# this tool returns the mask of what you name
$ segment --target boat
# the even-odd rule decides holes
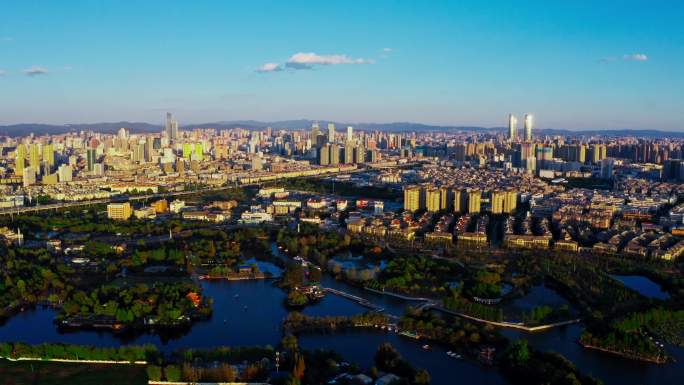
[[[427,344],[426,344],[422,346],[422,349],[427,350],[431,350],[431,346]]]

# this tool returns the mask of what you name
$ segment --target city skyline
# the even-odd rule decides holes
[[[263,3],[272,13],[245,2],[195,3],[149,1],[136,4],[70,2],[67,6],[48,3],[14,4],[4,9],[0,31],[0,88],[0,125],[23,123],[63,124],[129,120],[157,123],[162,112],[173,111],[183,122],[205,122],[249,119],[271,121],[306,118],[346,122],[413,122],[433,125],[499,127],[507,113],[532,111],[541,118],[534,122],[538,129],[650,129],[681,132],[684,113],[679,108],[684,82],[677,69],[684,57],[679,40],[682,31],[677,22],[683,14],[681,5],[638,1],[586,3],[556,5],[532,1],[514,5],[501,2],[483,4],[443,2],[427,7],[385,1],[351,7],[341,2]]]

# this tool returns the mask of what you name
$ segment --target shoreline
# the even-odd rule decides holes
[[[146,365],[149,363],[146,361],[125,361],[103,360],[88,360],[70,359],[48,358],[26,357],[19,357],[15,358],[7,357],[0,357],[0,359],[3,359],[14,362],[27,361],[40,361],[49,362],[72,363],[99,364],[134,365]]]
[[[639,356],[633,354],[623,353],[613,350],[583,343],[579,341],[577,342],[584,348],[598,351],[625,358],[631,360],[656,364],[662,365],[668,362],[668,358],[662,359],[656,359]]]

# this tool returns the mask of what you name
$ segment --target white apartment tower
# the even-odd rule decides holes
[[[518,123],[517,119],[514,114],[509,114],[508,125],[508,138],[510,141],[514,141],[517,137],[517,123]]]
[[[534,121],[533,116],[532,114],[526,114],[524,118],[524,133],[525,141],[530,142],[532,141],[532,133]]]

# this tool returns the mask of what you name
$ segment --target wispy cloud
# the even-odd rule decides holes
[[[13,38],[8,36],[5,36],[0,38],[0,41],[5,42],[9,42],[13,41]]]
[[[371,60],[360,58],[352,58],[344,54],[320,55],[312,52],[306,53],[300,52],[291,56],[286,63],[287,67],[295,69],[310,69],[318,65],[323,66],[347,64],[368,64],[372,62]]]
[[[277,63],[265,63],[258,68],[257,67],[256,72],[261,73],[266,73],[282,71],[283,69],[281,65]]]
[[[49,72],[46,68],[38,66],[34,66],[23,71],[28,76],[32,76],[30,77],[47,74]]]
[[[641,62],[648,61],[648,57],[646,54],[640,53],[634,53],[632,54],[627,54],[623,55],[622,59],[626,61],[639,61]]]
[[[0,68],[0,76],[4,76],[6,75],[6,71],[5,70],[1,70]]]
[[[353,58],[347,55],[342,54],[322,55],[312,52],[300,52],[294,54],[282,64],[273,62],[266,63],[254,70],[259,73],[266,73],[282,71],[286,69],[291,70],[311,70],[318,66],[348,65],[371,64],[375,62],[371,59],[357,58]]]
[[[606,63],[618,61],[626,61],[645,62],[649,60],[649,58],[646,54],[642,53],[633,53],[631,54],[625,54],[621,56],[612,56],[604,58],[600,61]]]
[[[385,47],[387,48],[383,48],[382,51],[386,53],[389,53],[393,51],[393,48]]]

